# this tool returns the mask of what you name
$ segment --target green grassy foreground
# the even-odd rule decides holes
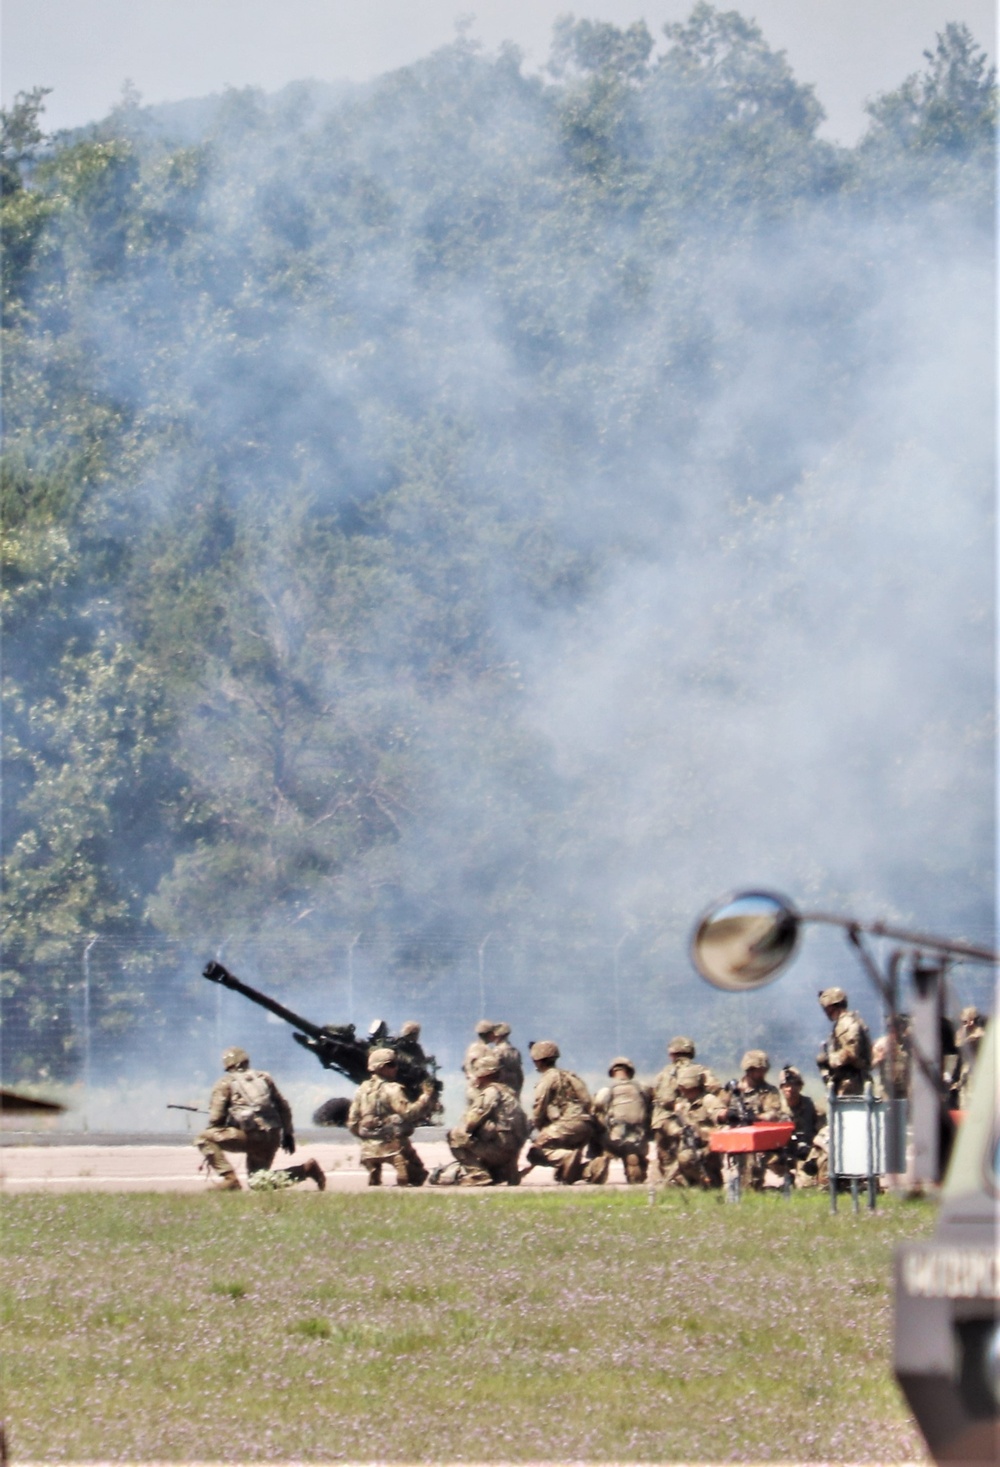
[[[747,1197],[740,1207],[722,1206],[714,1196],[668,1195],[650,1206],[644,1189],[631,1194],[267,1195],[21,1197],[2,1200],[4,1396],[15,1458],[50,1459],[687,1460],[914,1460],[924,1454],[890,1374],[890,1258],[894,1243],[929,1233],[934,1213],[927,1204],[884,1202],[875,1216],[829,1215],[823,1196]]]

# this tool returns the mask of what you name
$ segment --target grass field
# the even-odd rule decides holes
[[[934,1215],[928,1204],[884,1201],[875,1215],[829,1214],[824,1196],[750,1196],[738,1207],[720,1205],[715,1195],[660,1194],[654,1206],[639,1188],[630,1193],[272,1194],[27,1196],[2,1200],[4,1403],[15,1459],[413,1460],[899,1461],[924,1455],[890,1372],[890,1258],[895,1241],[928,1235]]]

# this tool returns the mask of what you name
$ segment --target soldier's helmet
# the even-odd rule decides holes
[[[480,1020],[475,1027],[475,1032],[480,1038],[485,1038],[494,1034],[496,1026],[492,1021]]]
[[[758,1049],[747,1050],[741,1061],[741,1067],[744,1072],[752,1068],[758,1068],[767,1071],[770,1067],[769,1057],[765,1051]]]
[[[611,1061],[608,1071],[608,1076],[613,1076],[615,1070],[619,1068],[624,1068],[628,1071],[630,1079],[635,1073],[635,1066],[628,1057],[622,1056],[618,1056]]]
[[[377,1048],[369,1052],[367,1063],[367,1067],[370,1072],[375,1072],[380,1069],[397,1063],[397,1057],[396,1052],[388,1048]]]
[[[780,1085],[792,1084],[804,1087],[804,1079],[800,1071],[795,1067],[791,1065],[786,1065],[780,1070],[779,1081]]]
[[[691,1038],[684,1036],[675,1036],[668,1044],[667,1051],[670,1056],[683,1056],[694,1058],[696,1051],[695,1044]]]
[[[494,1056],[483,1056],[474,1061],[472,1068],[473,1074],[477,1077],[496,1074],[500,1072],[501,1067],[500,1060]]]
[[[533,1043],[530,1050],[531,1058],[536,1061],[548,1059],[557,1060],[560,1056],[559,1046],[553,1041],[544,1040]]]
[[[820,1005],[824,1008],[840,1004],[845,1004],[848,1002],[846,991],[839,987],[835,986],[824,989],[818,993]]]
[[[511,1032],[511,1025],[505,1022],[498,1022],[493,1027],[493,1032],[496,1037],[502,1039],[508,1038]]]
[[[222,1065],[224,1070],[228,1071],[249,1066],[249,1055],[245,1050],[239,1047],[229,1047],[222,1053]]]
[[[693,1064],[687,1064],[680,1067],[676,1076],[676,1083],[679,1088],[693,1088],[702,1086],[704,1082],[704,1072],[701,1067]]]
[[[421,1025],[415,1021],[407,1021],[401,1026],[399,1038],[413,1037],[415,1038],[419,1036],[421,1031]]]

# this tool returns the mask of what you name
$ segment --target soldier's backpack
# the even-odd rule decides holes
[[[606,1105],[607,1127],[612,1139],[623,1140],[631,1131],[642,1131],[647,1123],[647,1103],[643,1088],[634,1080],[615,1080],[608,1089]]]
[[[281,1118],[274,1102],[270,1078],[266,1073],[248,1069],[230,1073],[230,1088],[229,1116],[234,1125],[244,1131],[272,1131],[281,1128]]]
[[[530,1134],[530,1123],[513,1092],[505,1085],[499,1092],[501,1097],[494,1106],[489,1117],[498,1135],[516,1141],[519,1148]]]

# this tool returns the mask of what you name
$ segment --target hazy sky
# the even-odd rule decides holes
[[[656,34],[665,21],[687,17],[694,0],[609,0],[574,5],[570,0],[359,0],[3,0],[0,15],[0,78],[5,106],[18,91],[42,84],[53,88],[46,115],[50,128],[79,125],[105,115],[128,77],[150,103],[204,95],[229,86],[255,85],[271,92],[296,78],[364,80],[416,59],[453,38],[456,17],[474,15],[474,32],[489,49],[510,38],[524,49],[530,66],[544,61],[554,18],[565,11],[624,24],[642,17]],[[863,100],[894,86],[923,63],[921,53],[949,20],[965,21],[983,46],[995,55],[996,12],[993,0],[733,0],[719,8],[736,8],[758,19],[771,45],[785,49],[800,80],[814,82],[828,115],[825,134],[850,143],[864,127]]]

